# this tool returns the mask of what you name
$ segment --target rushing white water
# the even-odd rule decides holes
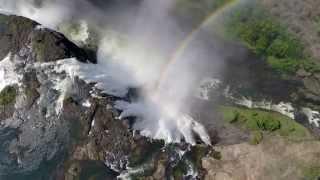
[[[310,124],[317,126],[315,127],[320,127],[320,113],[309,108],[303,108],[302,110],[305,115],[306,115],[308,119]]]
[[[116,108],[123,111],[120,116],[120,120],[129,117],[136,117],[137,119],[133,127],[136,130],[141,131],[141,134],[145,136],[157,139],[163,139],[167,142],[179,142],[183,139],[190,144],[195,144],[194,134],[197,134],[205,144],[210,144],[210,139],[206,132],[204,127],[185,112],[184,111],[185,109],[179,98],[177,99],[166,92],[162,94],[156,91],[147,95],[135,102],[131,103],[124,101],[118,101],[115,105]],[[108,66],[89,64],[84,64],[79,62],[75,59],[66,59],[64,60],[58,61],[56,71],[60,73],[64,71],[72,77],[77,76],[87,82],[92,82],[96,83],[95,87],[102,90],[105,93],[121,97],[125,96],[128,90],[129,84],[123,83],[117,79],[116,74],[111,73],[107,70]]]
[[[275,104],[270,101],[253,101],[247,98],[243,98],[235,101],[236,104],[244,106],[248,108],[254,108],[277,112],[288,117],[292,119],[296,119],[295,113],[299,111],[299,110],[294,108],[291,103],[287,103],[281,102],[277,104]],[[319,128],[320,126],[320,113],[317,111],[313,110],[310,108],[305,107],[301,109],[301,111],[307,118],[310,124],[314,126]]]
[[[12,63],[10,52],[4,59],[0,61],[0,92],[6,87],[10,85],[18,84],[19,82],[18,74],[15,71],[15,65],[13,61]]]
[[[65,98],[68,97],[69,93],[71,93],[73,89],[73,83],[72,76],[63,76],[56,73],[61,73],[61,71],[58,71],[55,66],[55,63],[51,62],[47,63],[36,63],[31,65],[30,64],[28,68],[32,68],[42,72],[47,76],[50,77],[49,80],[52,84],[52,89],[53,89],[59,92],[59,95],[54,103],[54,109],[50,109],[50,107],[47,111],[46,116],[48,118],[54,114],[56,115],[60,115],[63,109],[63,106]],[[47,98],[41,95],[40,98],[39,103],[43,101],[43,99]],[[40,79],[42,78],[38,76],[39,80]]]
[[[158,97],[152,97],[142,102],[130,103],[123,101],[118,101],[116,104],[116,108],[123,110],[120,116],[121,119],[133,116],[134,117],[138,117],[135,123],[133,128],[141,131],[141,134],[148,137],[152,137],[156,139],[163,139],[167,142],[179,142],[183,139],[187,142],[194,145],[196,143],[194,137],[194,133],[200,136],[201,140],[207,144],[210,144],[210,139],[205,130],[203,126],[186,113],[180,112],[176,105],[170,103],[156,98]]]
[[[218,89],[222,83],[221,80],[213,78],[205,78],[200,82],[200,86],[197,89],[195,96],[200,99],[209,101],[211,99],[210,94],[214,91]]]
[[[81,79],[89,83],[95,83],[95,88],[100,89],[104,93],[120,97],[126,96],[130,87],[137,87],[141,88],[142,96],[137,99],[133,102],[117,101],[115,107],[122,111],[119,118],[122,119],[129,117],[136,117],[136,121],[133,126],[134,129],[140,131],[142,135],[158,139],[163,139],[167,142],[179,142],[182,140],[192,144],[196,143],[194,137],[195,133],[205,144],[210,144],[210,139],[204,127],[189,115],[190,104],[185,103],[191,90],[193,85],[190,76],[192,73],[184,73],[184,69],[179,66],[175,75],[164,81],[160,87],[154,88],[155,84],[157,84],[162,74],[162,68],[165,66],[166,60],[157,50],[149,47],[147,52],[146,47],[139,43],[130,41],[130,39],[113,32],[108,32],[100,45],[98,55],[98,64],[84,64],[79,62],[75,59],[70,59],[60,60],[57,64],[56,72],[60,72],[65,71],[71,78],[77,76]]]
[[[237,99],[235,102],[236,104],[244,106],[248,108],[252,108],[263,109],[267,110],[272,111],[278,112],[292,119],[296,118],[295,117],[294,112],[295,114],[295,110],[293,107],[291,103],[287,103],[281,102],[277,104],[275,104],[270,101],[264,101],[266,100],[256,102],[250,99],[244,97],[241,99]]]

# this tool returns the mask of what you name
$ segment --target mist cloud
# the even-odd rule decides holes
[[[206,38],[195,38],[179,56],[173,60],[173,54],[187,35],[171,16],[170,12],[175,4],[175,0],[142,0],[133,5],[121,6],[121,11],[110,10],[106,11],[85,0],[57,0],[53,1],[11,0],[0,0],[0,9],[4,10],[33,19],[48,27],[55,29],[61,24],[76,21],[84,22],[89,26],[95,26],[98,30],[99,35],[103,39],[99,42],[98,59],[98,65],[83,65],[68,63],[64,66],[78,66],[74,69],[83,78],[97,82],[106,92],[118,96],[123,96],[128,88],[135,87],[142,89],[142,95],[132,102],[118,101],[115,106],[122,111],[121,118],[136,117],[136,122],[132,127],[140,131],[143,135],[172,142],[178,142],[183,140],[195,145],[195,133],[205,143],[210,144],[210,139],[204,127],[189,114],[193,106],[188,99],[194,95],[194,90],[198,87],[200,80],[210,72],[217,70],[221,65],[214,61],[221,57],[210,49],[214,44],[206,43]],[[168,67],[165,64],[172,61]]]

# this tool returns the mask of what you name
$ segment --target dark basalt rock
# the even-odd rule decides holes
[[[55,61],[61,59],[76,57],[80,61],[85,62],[89,61],[96,62],[96,59],[90,59],[93,55],[87,55],[86,51],[78,47],[73,43],[66,38],[63,34],[49,30],[50,29],[44,29],[37,23],[27,18],[11,15],[10,16],[4,15],[0,15],[0,59],[3,59],[10,52],[14,54],[18,54],[21,56],[32,56],[36,62],[46,62]],[[23,52],[33,51],[31,54],[21,54],[21,50]]]
[[[84,62],[88,60],[91,62],[96,62],[96,59],[89,59],[94,57],[90,54],[89,56],[86,51],[78,47],[73,43],[71,41],[67,40],[65,36],[59,33],[53,31],[45,30],[47,31],[39,30],[35,30],[31,35],[32,48],[37,62],[47,62],[72,57],[76,57],[79,61]]]
[[[72,145],[78,142],[73,140],[78,138],[72,136],[78,127],[72,127],[75,121],[85,128],[90,128],[89,120],[91,117],[90,110],[85,110],[78,106],[66,106],[62,114],[55,113],[56,104],[61,92],[54,89],[54,77],[64,81],[67,75],[56,73],[49,69],[55,67],[36,67],[34,63],[52,62],[61,59],[76,57],[79,61],[86,62],[95,60],[88,60],[88,56],[84,50],[78,47],[61,34],[45,28],[40,28],[39,24],[29,19],[22,17],[10,15],[0,15],[0,60],[4,59],[10,53],[10,60],[14,66],[13,68],[20,80],[19,85],[14,85],[6,88],[11,90],[1,92],[3,96],[0,107],[0,133],[2,138],[7,140],[0,142],[1,149],[0,156],[0,179],[41,179],[46,177],[51,178],[51,174],[64,159],[67,152],[72,149]],[[76,80],[73,87],[78,90],[71,95],[79,101],[90,96],[91,85]],[[72,119],[71,115],[74,111],[84,118]],[[11,136],[12,133],[5,133],[9,128],[15,135]]]
[[[13,54],[17,54],[21,49],[25,47],[28,43],[29,36],[38,24],[38,23],[35,22],[27,18],[14,16],[0,15],[0,28],[1,26],[0,35],[0,59],[2,59],[6,56],[7,56],[9,52],[12,52]]]

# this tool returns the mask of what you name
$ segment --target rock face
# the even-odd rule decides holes
[[[0,15],[0,27],[1,25],[0,34],[0,59],[3,59],[10,52],[14,54],[17,54],[22,57],[31,59],[37,62],[47,62],[54,61],[68,57],[75,57],[82,62],[86,62],[88,59],[88,57],[84,50],[80,49],[74,44],[66,39],[62,34],[43,28],[37,23],[33,21],[23,17]],[[94,60],[88,60],[91,61],[96,61]]]
[[[0,155],[0,179],[17,178],[20,176],[33,179],[43,179],[43,176],[52,177],[52,171],[72,148],[75,140],[74,136],[81,137],[88,133],[91,121],[96,111],[95,106],[91,108],[86,108],[78,104],[90,97],[91,85],[85,83],[76,79],[72,80],[63,73],[59,73],[55,72],[55,61],[68,58],[75,57],[80,61],[84,62],[94,61],[87,58],[87,53],[65,38],[62,34],[43,28],[37,23],[23,17],[0,15],[0,59],[8,59],[1,64],[2,81],[6,82],[4,89],[1,89],[0,100],[0,127],[1,145],[2,149]],[[8,73],[17,78],[17,81],[7,82],[8,78]],[[39,170],[39,172],[29,175],[35,170]],[[43,168],[48,169],[41,175]],[[101,115],[105,116],[109,111]],[[72,126],[79,127],[78,129]]]
[[[87,62],[87,57],[84,51],[69,41],[61,34],[45,29],[40,28],[39,24],[23,17],[0,15],[0,58],[9,60],[1,64],[2,82],[6,82],[4,89],[1,89],[0,118],[0,126],[1,136],[4,140],[2,142],[2,147],[0,171],[0,176],[11,178],[10,172],[25,173],[37,169],[43,163],[62,158],[62,154],[70,144],[69,131],[70,122],[69,119],[64,119],[59,108],[63,103],[62,95],[59,87],[57,87],[59,81],[66,81],[62,74],[57,74],[52,71],[51,66],[41,66],[45,62],[53,62],[60,59],[73,57],[77,57],[80,61]],[[17,81],[10,82],[10,74],[15,77]],[[69,86],[66,82],[64,85]]]

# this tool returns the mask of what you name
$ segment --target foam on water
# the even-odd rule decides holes
[[[309,121],[309,123],[319,128],[320,126],[320,113],[309,108],[303,108],[302,110],[303,112],[307,117]]]
[[[190,116],[186,113],[182,112],[172,101],[166,101],[162,99],[155,97],[150,96],[148,99],[134,103],[129,103],[124,101],[120,101],[116,102],[116,108],[123,111],[120,116],[120,120],[129,117],[138,117],[133,127],[134,129],[139,130],[141,134],[145,136],[150,137],[157,139],[164,139],[167,143],[175,142],[179,142],[183,139],[187,142],[194,145],[196,142],[193,135],[197,134],[205,144],[210,144],[210,139],[206,132],[204,127]]]
[[[10,85],[18,84],[19,82],[19,77],[17,73],[15,71],[15,66],[14,62],[11,61],[11,57],[10,53],[1,61],[0,62],[0,92],[6,87]]]
[[[197,122],[190,116],[180,110],[184,108],[179,107],[175,97],[169,97],[160,96],[157,93],[138,100],[139,101],[131,103],[124,101],[117,101],[115,107],[122,111],[120,119],[131,117],[136,117],[137,119],[133,127],[136,130],[141,131],[141,134],[145,136],[157,139],[163,139],[167,142],[180,142],[183,138],[187,143],[195,144],[194,133],[198,135],[204,143],[210,144],[210,139],[202,125]],[[68,74],[73,77],[77,76],[87,82],[92,82],[96,83],[95,87],[108,94],[123,97],[127,94],[129,85],[127,84],[119,82],[113,74],[109,74],[105,66],[90,64],[84,64],[79,62],[75,59],[66,59],[58,62],[57,72],[65,71]]]

